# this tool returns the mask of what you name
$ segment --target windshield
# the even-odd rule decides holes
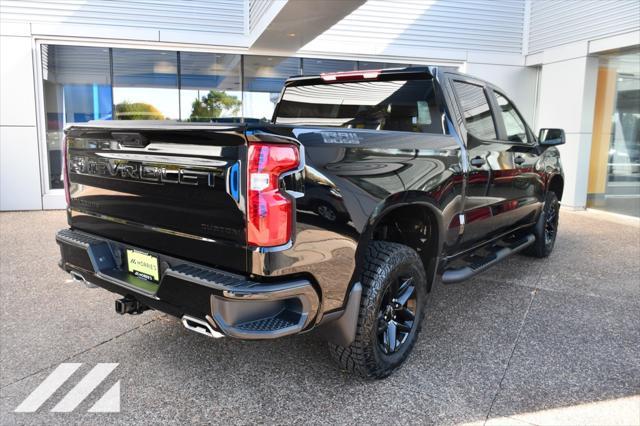
[[[431,133],[443,133],[441,112],[435,98],[433,81],[429,79],[411,80],[374,81],[291,86],[286,88],[277,109],[275,122],[279,124],[313,125]]]

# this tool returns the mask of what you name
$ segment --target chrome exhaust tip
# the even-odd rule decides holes
[[[189,330],[213,338],[220,338],[225,336],[221,333],[213,329],[213,327],[207,321],[201,320],[197,318],[186,315],[184,315],[181,320],[184,327]]]

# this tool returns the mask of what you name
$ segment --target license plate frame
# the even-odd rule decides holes
[[[153,283],[158,283],[160,279],[160,275],[159,260],[157,256],[135,249],[126,249],[126,257],[127,271],[138,278]]]

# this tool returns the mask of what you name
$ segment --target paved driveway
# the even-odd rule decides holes
[[[138,316],[117,316],[112,305],[117,296],[100,289],[88,289],[71,281],[57,268],[58,252],[53,233],[66,224],[63,212],[0,213],[0,327],[0,419],[2,424],[189,423],[432,423],[513,424],[548,423],[640,424],[640,230],[637,223],[600,214],[562,212],[559,238],[553,257],[544,261],[515,256],[470,282],[450,286],[436,285],[429,298],[427,313],[421,337],[406,365],[387,380],[375,382],[362,381],[335,369],[323,343],[308,335],[267,342],[246,342],[227,339],[213,340],[184,330],[176,319],[151,311]],[[14,413],[15,408],[61,363],[83,363],[73,376],[34,413]],[[84,375],[98,363],[119,363],[118,367],[70,414],[50,411]],[[121,413],[87,413],[86,411],[119,380],[121,385]]]

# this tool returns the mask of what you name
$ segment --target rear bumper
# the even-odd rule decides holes
[[[270,283],[261,283],[249,280],[243,276],[177,259],[172,257],[142,250],[159,258],[161,276],[158,284],[149,283],[126,272],[125,254],[127,249],[137,249],[131,246],[70,229],[58,231],[56,239],[61,251],[60,267],[64,270],[79,275],[88,282],[119,294],[133,298],[152,308],[181,318],[187,316],[206,321],[217,331],[227,336],[245,339],[270,339],[301,332],[313,326],[319,307],[318,294],[309,280],[300,279]]]

